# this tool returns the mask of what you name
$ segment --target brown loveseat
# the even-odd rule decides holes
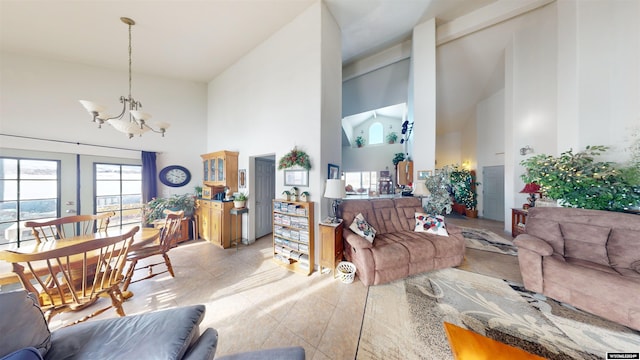
[[[418,198],[406,197],[404,198],[364,200],[366,199],[346,200],[340,205],[341,213],[345,225],[343,233],[345,258],[356,265],[356,273],[364,285],[377,285],[423,272],[460,265],[464,259],[465,242],[460,229],[447,224],[448,237],[424,232],[414,232],[415,224],[415,212],[425,213]],[[372,244],[348,228],[360,212],[365,219],[377,232]]]
[[[540,207],[529,210],[526,225],[526,233],[518,236],[514,242],[518,247],[518,257],[525,288],[534,291],[627,326],[640,330],[640,216],[622,213],[581,209]]]

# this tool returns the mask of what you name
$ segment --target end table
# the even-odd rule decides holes
[[[338,264],[342,260],[343,254],[343,241],[342,237],[343,227],[343,220],[338,218],[338,223],[322,222],[319,223],[320,240],[321,247],[320,256],[320,262],[319,267],[320,273],[322,275],[323,267],[330,268],[333,275],[335,278],[335,271]]]

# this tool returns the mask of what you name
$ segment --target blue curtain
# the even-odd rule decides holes
[[[142,151],[142,198],[143,204],[158,196],[156,176],[157,172],[156,167],[156,152],[150,152]]]

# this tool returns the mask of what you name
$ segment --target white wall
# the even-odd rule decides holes
[[[631,143],[628,135],[633,127],[640,127],[640,1],[569,1],[563,0],[558,3],[559,42],[558,47],[558,88],[565,91],[560,92],[558,101],[559,113],[569,115],[567,119],[559,118],[559,134],[570,133],[577,134],[570,137],[573,141],[565,141],[559,139],[558,152],[562,152],[573,146],[583,149],[586,145],[606,145],[612,147],[603,159],[619,162],[629,159],[629,154],[623,150]]]
[[[153,120],[170,122],[171,126],[164,138],[157,134],[149,133],[130,139],[106,125],[99,129],[78,101],[82,99],[93,100],[107,106],[112,114],[120,113],[119,96],[126,95],[128,88],[128,76],[126,72],[3,52],[1,56],[0,72],[2,88],[0,100],[0,133],[64,141],[71,143],[64,143],[0,136],[0,148],[8,148],[140,159],[140,150],[160,152],[157,163],[158,171],[168,164],[180,164],[188,168],[193,176],[191,183],[181,188],[170,188],[159,185],[160,194],[192,192],[202,175],[199,155],[205,151],[205,138],[203,130],[206,125],[206,84],[150,76],[134,73],[132,95],[144,104],[144,110],[154,116]],[[125,148],[133,151],[81,145],[76,143],[91,144]]]
[[[510,88],[511,97],[504,100],[510,103],[510,114],[505,114],[511,126],[505,136],[510,138],[510,142],[506,147],[507,161],[511,161],[510,166],[505,166],[505,200],[507,209],[526,202],[526,195],[517,192],[525,185],[519,176],[525,171],[519,162],[525,158],[519,154],[519,149],[528,144],[535,149],[535,153],[555,154],[557,150],[557,134],[556,130],[557,114],[556,110],[557,92],[557,55],[556,6],[552,4],[530,14],[529,26],[514,34],[510,81],[505,86]],[[511,227],[511,211],[505,211],[505,231]]]
[[[417,178],[415,172],[419,170],[433,170],[435,166],[436,146],[436,137],[435,133],[436,123],[436,78],[435,74],[436,66],[436,38],[435,19],[431,19],[414,27],[412,43],[413,47],[411,72],[412,76],[410,83],[409,119],[414,121],[412,140],[409,145],[414,163],[414,178]]]
[[[239,167],[248,169],[248,192],[253,193],[252,175],[248,162],[249,157],[275,153],[277,161],[295,147],[305,152],[310,156],[312,167],[309,174],[309,187],[300,190],[309,191],[316,204],[315,212],[317,221],[322,215],[318,201],[323,193],[328,161],[335,161],[340,158],[325,147],[341,148],[341,139],[331,122],[333,118],[339,119],[339,101],[341,74],[341,64],[335,54],[337,44],[329,47],[329,43],[340,44],[336,21],[322,20],[327,14],[319,0],[295,19],[230,67],[208,85],[208,114],[207,151],[226,149],[239,152]],[[276,194],[280,194],[285,188],[283,184],[283,170],[276,173]],[[254,231],[255,215],[249,211],[249,239],[255,239]],[[320,139],[323,132],[336,134],[335,138]],[[250,196],[249,205],[250,210],[254,201]],[[322,26],[335,28],[332,30],[322,29]],[[330,53],[323,55],[324,50]],[[335,109],[325,114],[331,108]]]
[[[436,143],[436,168],[441,168],[447,165],[462,164],[462,132],[449,132],[437,136]],[[414,157],[418,157],[417,153]],[[423,168],[418,170],[424,170]]]
[[[343,168],[339,169],[342,171],[373,171],[390,170],[393,175],[394,172],[393,159],[396,153],[403,152],[403,145],[397,143],[393,144],[386,144],[370,146],[365,146],[361,148],[353,147],[342,147],[342,160]]]

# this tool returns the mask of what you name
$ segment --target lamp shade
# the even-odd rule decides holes
[[[105,111],[106,108],[103,106],[94,102],[85,100],[78,100],[89,113],[99,113]]]
[[[429,191],[424,182],[418,182],[414,184],[414,189],[412,194],[415,196],[427,196],[431,195],[430,191]]]
[[[341,199],[346,196],[345,189],[345,181],[340,179],[328,179],[326,182],[326,186],[324,194],[325,198],[337,199]]]
[[[526,183],[524,187],[520,192],[521,193],[528,193],[526,194],[539,193],[540,191],[540,187],[538,184],[534,183]]]

